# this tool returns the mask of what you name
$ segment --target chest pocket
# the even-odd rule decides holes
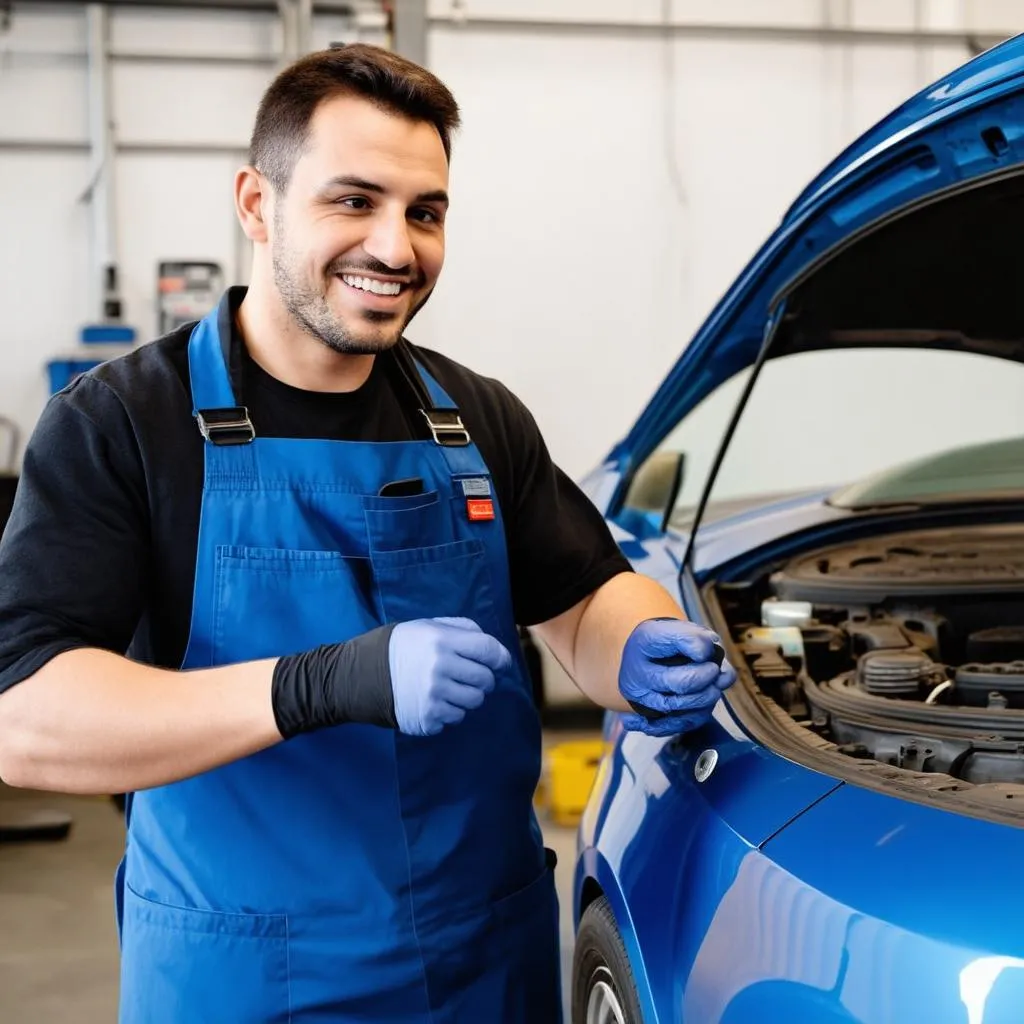
[[[454,540],[449,500],[442,498],[437,490],[420,494],[398,497],[367,496],[362,500],[370,552],[396,551],[440,545]]]
[[[465,617],[474,620],[485,631],[501,636],[501,627],[493,599],[486,545],[479,539],[467,539],[427,547],[371,553],[374,575],[382,608],[387,622],[437,617]]]

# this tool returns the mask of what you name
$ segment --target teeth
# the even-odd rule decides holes
[[[343,281],[350,286],[375,294],[387,296],[394,296],[399,294],[402,286],[397,282],[383,282],[361,277],[342,275]]]

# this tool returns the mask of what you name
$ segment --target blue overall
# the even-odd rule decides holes
[[[190,636],[184,670],[282,655],[352,638],[384,623],[438,616],[468,616],[504,643],[516,660],[478,710],[435,737],[411,737],[386,728],[351,723],[300,736],[247,758],[181,782],[136,793],[131,801],[127,844],[118,879],[122,1024],[219,1024],[316,1021],[415,1024],[544,1024],[560,1021],[557,908],[553,879],[531,803],[540,765],[539,725],[513,622],[506,550],[499,509],[494,520],[470,519],[466,497],[487,490],[490,474],[474,444],[451,448],[432,441],[373,443],[263,438],[240,444],[214,444],[212,433],[205,444],[205,472]],[[235,407],[215,312],[195,328],[188,350],[195,410]],[[423,494],[379,497],[383,484],[414,477],[423,479]],[[420,372],[435,408],[453,405],[434,380]]]

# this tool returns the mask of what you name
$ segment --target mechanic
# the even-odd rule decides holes
[[[668,592],[629,569],[596,509],[552,462],[530,412],[503,386],[402,338],[406,326],[432,293],[443,262],[451,136],[460,119],[454,97],[431,73],[385,50],[355,44],[307,56],[282,72],[260,101],[247,165],[234,177],[235,210],[254,250],[249,288],[231,288],[211,315],[80,377],[48,403],[27,450],[16,503],[0,552],[0,775],[12,785],[88,794],[128,792],[128,834],[115,888],[122,963],[120,1020],[134,1024],[296,1020],[533,1024],[560,1020],[557,908],[552,871],[531,805],[540,769],[540,724],[517,642],[516,624],[533,625],[586,695],[603,707],[629,711],[628,726],[667,736],[702,724],[735,673],[715,660],[714,634],[688,622]]]

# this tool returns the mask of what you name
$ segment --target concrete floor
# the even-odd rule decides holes
[[[74,817],[71,835],[61,842],[0,843],[0,1024],[110,1024],[117,1019],[118,957],[112,902],[112,879],[123,846],[123,826],[119,813],[109,800],[17,791],[0,785],[0,818],[35,807],[65,810]],[[575,830],[544,823],[546,842],[560,857],[555,876],[561,903],[563,990],[567,990],[572,955],[571,882],[575,849]]]

